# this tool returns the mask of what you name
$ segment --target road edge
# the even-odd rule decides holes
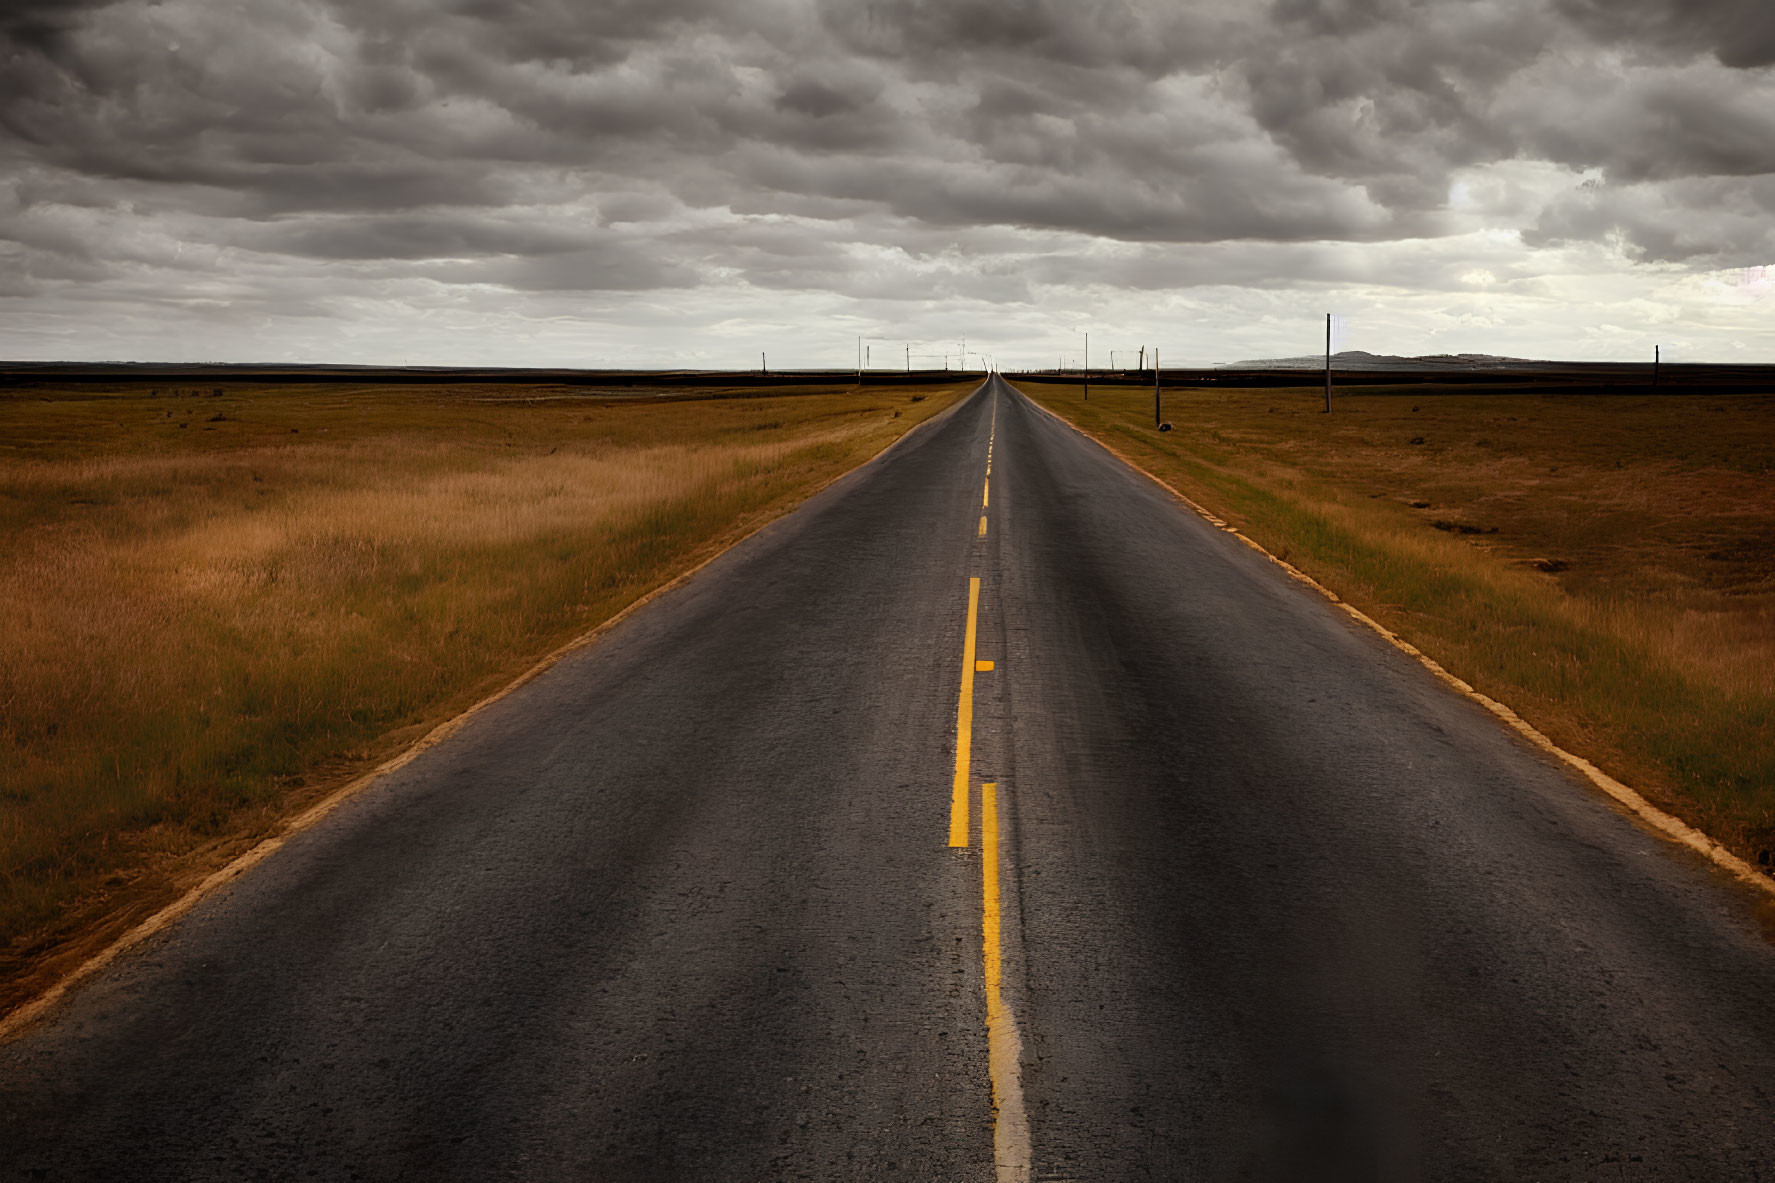
[[[642,595],[605,620],[553,650],[508,684],[440,723],[396,755],[341,786],[287,821],[280,829],[214,871],[175,900],[147,917],[36,995],[0,1017],[0,1045],[10,1041],[63,1002],[74,988],[100,972],[134,947],[177,922],[213,891],[238,879],[380,779],[401,769],[426,751],[453,736],[481,712],[521,688],[575,652],[589,647],[648,604],[690,581],[705,568],[838,484],[880,461],[907,440],[954,414],[987,384],[983,382],[946,409],[913,426],[863,462],[835,476],[674,577]]]
[[[1018,388],[1017,392],[1034,408],[1099,447],[1126,466],[1155,484],[1217,529],[1231,535],[1285,571],[1293,579],[1315,591],[1398,650],[1410,656],[1444,684],[1485,709],[1528,742],[1583,775],[1593,785],[1668,840],[1697,852],[1747,885],[1775,898],[1775,881],[1708,835],[1655,805],[1637,791],[1606,773],[1588,760],[1557,745],[1506,704],[1475,689],[1404,638],[1350,604],[1321,583],[1266,548],[1106,442],[1055,413]]]

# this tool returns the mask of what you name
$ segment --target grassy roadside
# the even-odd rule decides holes
[[[21,1000],[98,944],[280,825],[280,820],[398,750],[602,621],[874,454],[973,386],[798,391],[741,398],[619,403],[559,391],[504,387],[340,387],[37,389],[0,394],[0,649],[0,1009]]]
[[[1484,693],[1506,702],[1562,747],[1583,755],[1754,863],[1768,867],[1775,842],[1775,396],[1560,396],[1341,392],[1331,417],[1311,390],[1173,391],[1164,400],[1170,434],[1153,430],[1151,390],[1094,386],[1087,404],[1077,386],[1025,383],[1027,393],[1206,507],[1407,639]]]

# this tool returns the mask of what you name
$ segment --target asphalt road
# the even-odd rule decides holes
[[[910,1179],[1523,1179],[1775,1179],[1775,961],[1742,890],[1636,824],[1341,614],[997,381],[360,796],[79,991],[57,1015],[0,1048],[0,1179]],[[949,845],[963,679],[972,693],[962,847]],[[979,578],[973,655],[993,669],[964,672],[971,578]]]

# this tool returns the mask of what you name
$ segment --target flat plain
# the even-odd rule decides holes
[[[1640,826],[1348,615],[994,378],[930,426],[758,532],[376,781],[0,1044],[0,1176],[96,1179],[847,1179],[1662,1180],[1754,1178],[1774,1158],[1775,948],[1755,922],[1758,894]]]
[[[27,996],[103,942],[327,793],[385,759],[566,644],[864,460],[974,385],[673,389],[666,398],[610,397],[562,386],[203,383],[163,382],[25,386],[0,394],[0,678],[0,1009]]]

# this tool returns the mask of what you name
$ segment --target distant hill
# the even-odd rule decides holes
[[[1382,371],[1395,370],[1419,371],[1440,369],[1461,370],[1513,369],[1544,367],[1547,363],[1524,359],[1483,354],[1444,354],[1409,357],[1378,355],[1359,350],[1348,350],[1332,355],[1333,369]],[[1229,364],[1219,368],[1258,369],[1318,369],[1324,366],[1323,354],[1300,357],[1243,361]]]

